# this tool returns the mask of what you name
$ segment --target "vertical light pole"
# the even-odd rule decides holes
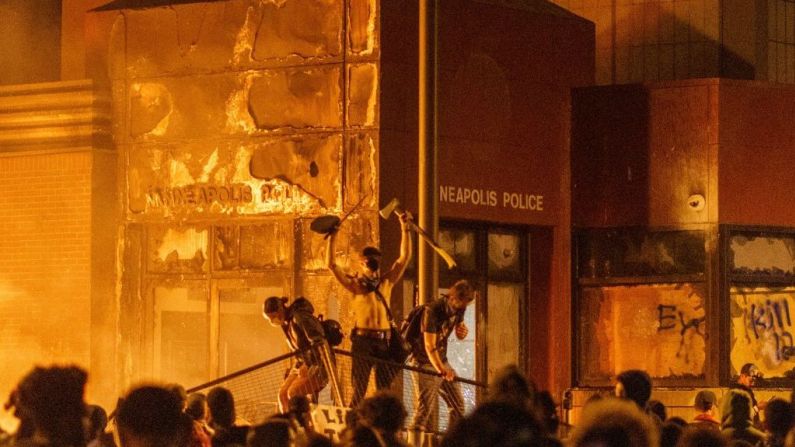
[[[419,151],[418,200],[419,207],[418,224],[436,240],[438,236],[438,187],[437,164],[437,20],[438,0],[419,0],[419,130]],[[419,303],[434,299],[438,292],[438,265],[434,251],[426,243],[419,243],[418,258],[418,277]]]

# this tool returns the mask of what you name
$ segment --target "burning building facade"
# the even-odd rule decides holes
[[[412,2],[292,0],[282,2],[236,0],[208,2],[95,2],[85,14],[79,5],[63,2],[63,74],[92,80],[4,87],[6,129],[32,129],[29,134],[9,132],[3,150],[4,180],[29,193],[42,176],[42,211],[22,199],[6,202],[3,210],[11,215],[30,207],[28,220],[8,219],[10,239],[2,263],[3,305],[8,309],[6,353],[26,352],[31,355],[6,371],[8,386],[34,361],[75,361],[91,370],[91,396],[108,401],[136,380],[151,379],[197,384],[285,352],[281,335],[262,322],[260,305],[266,296],[307,296],[321,313],[350,327],[347,296],[324,267],[326,242],[308,229],[313,217],[354,211],[341,230],[338,258],[354,270],[357,250],[380,242],[389,260],[397,255],[397,223],[378,220],[378,207],[396,196],[410,209],[416,209],[417,12]],[[462,376],[486,380],[501,364],[517,363],[555,388],[568,385],[567,370],[552,366],[571,362],[565,342],[548,334],[569,332],[568,304],[553,297],[568,296],[568,151],[570,88],[593,82],[593,25],[547,2],[444,2],[439,12],[440,208],[440,241],[461,266],[452,272],[442,268],[442,284],[463,276],[479,283],[483,298],[471,315],[472,333],[455,354]],[[413,266],[391,300],[398,314],[411,308],[416,274]],[[31,252],[30,287],[13,273]],[[82,60],[66,50],[67,42],[80,43]],[[72,97],[58,114],[53,104]],[[44,201],[49,194],[60,200],[53,206]],[[504,23],[510,23],[514,33],[503,34]],[[75,241],[63,235],[68,230],[76,232]],[[27,230],[35,246],[25,246]]]
[[[325,0],[131,1],[106,2],[56,2],[62,13],[60,73],[28,80],[60,82],[27,85],[12,75],[0,90],[0,163],[4,238],[0,247],[0,301],[4,355],[20,361],[2,364],[3,383],[11,384],[33,361],[76,361],[92,370],[91,394],[109,401],[130,383],[147,377],[192,385],[283,353],[282,337],[261,321],[260,306],[265,296],[307,296],[321,313],[350,327],[347,296],[324,268],[326,242],[308,229],[313,217],[354,211],[343,227],[337,257],[350,268],[360,247],[380,243],[389,261],[397,256],[397,224],[379,219],[377,209],[395,196],[410,210],[417,207],[417,10],[413,1]],[[670,386],[719,386],[744,360],[762,362],[773,377],[787,378],[786,331],[788,301],[767,289],[790,284],[786,256],[795,222],[787,209],[791,179],[752,156],[762,149],[783,167],[790,163],[788,128],[782,124],[792,102],[790,88],[760,81],[793,82],[792,3],[771,0],[765,10],[740,2],[709,0],[628,2],[471,0],[439,3],[439,241],[458,261],[456,270],[440,266],[441,286],[462,277],[476,281],[483,297],[470,314],[471,336],[451,354],[463,376],[486,381],[501,364],[518,363],[539,383],[560,395],[567,386],[604,387],[621,368],[642,367]],[[411,309],[416,273],[413,265],[392,298],[397,315]],[[772,246],[778,258],[762,262],[760,239]],[[764,327],[747,313],[773,317]],[[748,165],[765,180],[749,181]],[[651,81],[655,84],[588,86]]]

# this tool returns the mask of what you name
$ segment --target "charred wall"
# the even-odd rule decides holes
[[[176,4],[162,7],[117,4],[91,14],[87,20],[89,70],[112,91],[123,225],[120,235],[121,257],[119,383],[122,387],[145,376],[193,384],[241,366],[224,358],[260,360],[283,351],[281,339],[266,329],[258,307],[268,295],[307,296],[320,312],[348,323],[347,299],[324,268],[325,240],[308,230],[312,218],[325,213],[341,214],[362,203],[344,226],[338,245],[340,259],[379,239],[376,221],[379,106],[378,95],[379,66],[378,3],[371,0],[293,0],[279,3],[239,0],[224,2]],[[233,331],[229,318],[243,318],[248,331]],[[180,369],[188,361],[200,366]]]

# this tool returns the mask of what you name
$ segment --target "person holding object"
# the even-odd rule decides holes
[[[427,374],[415,373],[415,380],[418,402],[413,424],[414,429],[425,431],[432,408],[435,403],[435,390],[439,393],[447,405],[450,419],[448,427],[463,415],[465,408],[462,394],[459,384],[453,382],[457,374],[447,361],[447,349],[449,336],[454,332],[459,340],[465,339],[468,334],[468,329],[463,320],[467,306],[476,299],[477,293],[467,280],[459,280],[450,287],[448,294],[423,306],[419,331],[415,334],[410,334],[410,342],[414,348],[411,357],[411,365],[423,369],[432,369],[438,372],[443,379],[440,384],[439,379]]]
[[[298,359],[286,377],[280,388],[278,397],[279,411],[283,413],[288,411],[290,398],[301,395],[306,395],[318,393],[329,383],[329,373],[321,356],[324,352],[328,352],[323,328],[319,320],[313,315],[314,309],[311,303],[305,298],[299,297],[289,307],[287,297],[277,297],[273,296],[266,299],[263,305],[263,316],[270,324],[283,330],[290,349],[294,352],[299,351]],[[309,349],[314,347],[319,349]]]
[[[392,288],[401,279],[412,256],[412,245],[410,232],[411,214],[405,211],[400,216],[402,232],[399,256],[390,269],[382,274],[380,269],[381,253],[377,247],[365,247],[360,256],[361,267],[360,271],[353,273],[346,272],[335,262],[335,247],[337,227],[332,228],[328,235],[327,266],[343,287],[353,294],[351,305],[354,323],[351,335],[352,370],[351,374],[353,391],[351,407],[356,407],[365,394],[371,372],[375,368],[376,388],[380,390],[389,387],[396,373],[389,365],[366,358],[367,357],[389,361],[389,346],[391,313],[388,307]]]

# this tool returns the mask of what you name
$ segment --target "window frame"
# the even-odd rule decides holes
[[[733,273],[733,253],[731,247],[731,238],[738,235],[762,237],[790,237],[795,240],[795,228],[770,226],[725,224],[720,226],[720,252],[721,256],[720,269],[720,302],[723,309],[731,305],[731,290],[733,286],[744,287],[766,287],[771,288],[787,286],[795,288],[795,274],[790,277],[773,277],[760,273]],[[731,341],[732,328],[730,312],[722,312],[720,317],[721,331],[720,355],[725,361],[720,362],[719,378],[721,386],[729,386],[737,376],[732,374],[730,358],[732,350]],[[765,379],[764,387],[789,388],[795,385],[795,378]]]
[[[633,225],[621,227],[584,227],[572,229],[572,273],[571,277],[572,285],[571,317],[573,366],[572,371],[572,383],[579,387],[590,388],[603,388],[613,385],[615,377],[611,376],[602,380],[586,379],[583,375],[583,366],[586,359],[583,349],[581,325],[583,292],[584,288],[593,288],[617,286],[680,284],[702,284],[705,291],[704,295],[706,346],[704,372],[701,376],[693,378],[654,378],[655,386],[686,387],[706,386],[715,381],[716,375],[711,372],[716,364],[722,365],[719,359],[724,357],[722,353],[717,357],[711,353],[717,347],[714,334],[723,333],[722,320],[715,315],[713,284],[713,259],[710,251],[712,232],[708,225],[688,225],[664,227],[649,227]],[[670,232],[701,232],[705,245],[703,273],[694,274],[680,274],[636,276],[596,277],[581,276],[581,251],[583,239],[590,233],[600,231],[629,232],[643,234]]]

